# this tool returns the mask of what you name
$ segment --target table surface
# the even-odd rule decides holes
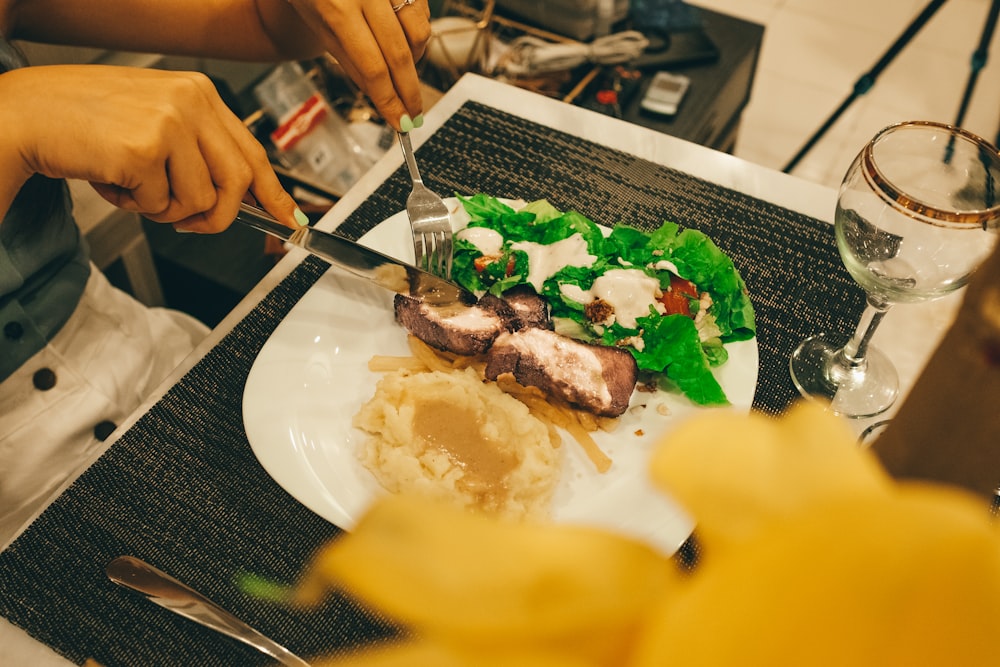
[[[718,186],[749,202],[758,201],[807,220],[831,221],[836,195],[831,189],[675,138],[476,76],[468,74],[439,101],[427,117],[425,126],[412,137],[418,150],[461,112],[464,118],[490,118],[489,112],[501,112],[516,120],[504,128],[514,132],[533,123],[558,133],[564,146],[574,147],[579,142],[591,142],[612,149],[638,171],[621,173],[621,179],[640,178],[658,164],[713,187]],[[120,451],[130,447],[130,436],[155,421],[158,403],[182,390],[188,372],[207,361],[214,363],[212,355],[227,346],[230,334],[244,324],[291,277],[309,262],[301,252],[295,250],[281,261],[142,407],[120,429],[101,464],[116,453],[114,445],[121,442]],[[960,297],[954,296],[928,307],[918,305],[902,307],[890,313],[875,339],[897,364],[905,394],[950,322]],[[351,229],[359,224],[358,215],[370,210],[378,190],[393,179],[402,192],[402,158],[392,150],[318,223],[322,229]],[[5,620],[0,625],[0,664],[33,664],[38,667],[72,664],[65,658]],[[58,506],[82,502],[69,482],[46,512],[0,555],[0,565],[5,559],[17,564],[0,573],[13,579],[27,571],[24,556],[19,554],[44,526]],[[185,430],[184,418],[167,422],[166,427]],[[321,538],[327,533],[319,523],[309,529]],[[90,470],[81,469],[81,481],[102,466],[96,465]],[[80,536],[80,551],[85,553],[89,538]],[[869,422],[859,421],[852,424],[860,432]],[[785,371],[777,367],[769,369],[772,377]],[[843,321],[850,321],[856,314],[841,314]],[[797,327],[809,329],[809,322],[796,322]],[[828,262],[836,253],[825,247]],[[433,162],[423,169],[432,174]],[[768,363],[781,365],[777,356]],[[785,326],[776,320],[768,326]],[[791,238],[788,253],[795,251]]]

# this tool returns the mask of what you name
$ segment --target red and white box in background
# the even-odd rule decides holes
[[[280,121],[280,125],[271,135],[272,142],[281,152],[291,152],[321,124],[332,111],[323,98],[321,94],[316,92],[298,108],[294,110],[284,119]],[[334,157],[333,153],[324,142],[308,142],[308,151],[301,156],[310,169],[319,174],[323,173]]]
[[[343,193],[366,172],[373,162],[358,143],[346,120],[339,116],[297,63],[291,62],[280,65],[255,88],[255,94],[263,109],[279,125],[270,137],[276,148],[286,157],[293,168],[309,172],[332,189]]]

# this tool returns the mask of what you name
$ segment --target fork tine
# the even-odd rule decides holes
[[[422,261],[418,266],[437,275],[442,275],[446,267],[445,241],[446,235],[442,232],[429,231],[419,235],[423,254]]]
[[[453,251],[452,242],[453,244],[451,231],[441,233],[439,248],[439,275],[449,280],[452,266]]]
[[[433,239],[428,233],[414,233],[414,241],[416,252],[415,261],[415,265],[423,270],[433,272],[434,244]]]
[[[446,278],[450,277],[452,246],[452,232],[448,208],[440,197],[423,184],[414,156],[409,135],[405,133],[396,133],[412,180],[412,190],[407,199],[406,208],[410,222],[414,246],[415,265],[420,268]]]

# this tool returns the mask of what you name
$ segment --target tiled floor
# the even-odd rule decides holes
[[[695,4],[762,24],[767,27],[752,96],[743,118],[736,155],[759,164],[782,170],[819,127],[850,94],[856,81],[871,69],[928,3],[922,0],[690,0]],[[980,42],[991,0],[948,0],[881,74],[871,92],[858,98],[792,171],[795,175],[835,187],[855,154],[878,129],[895,121],[915,119],[954,122],[971,69],[972,54]],[[987,66],[981,70],[963,127],[995,142],[1000,131],[1000,28],[993,35]]]

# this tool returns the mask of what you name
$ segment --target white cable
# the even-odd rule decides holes
[[[524,76],[553,71],[569,70],[587,61],[598,64],[617,64],[627,62],[641,55],[649,43],[643,34],[637,31],[625,31],[598,38],[588,44],[577,43],[571,44],[551,43],[529,35],[517,38],[510,43],[509,59],[503,66],[505,73],[514,76]]]

